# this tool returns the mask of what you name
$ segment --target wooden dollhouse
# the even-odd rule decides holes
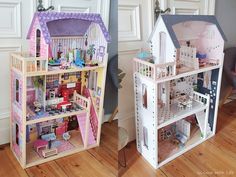
[[[149,56],[143,52],[139,53],[137,58],[134,59],[134,81],[135,95],[136,129],[137,149],[154,168],[158,168],[165,164],[211,137],[215,135],[222,72],[223,60],[224,56],[223,49],[226,38],[215,17],[211,16],[173,15],[161,15],[158,19],[149,39],[151,51]]]
[[[107,44],[110,40],[109,34],[99,14],[85,13],[40,12],[35,13],[27,37],[30,42],[30,53],[12,53],[11,58],[11,121],[10,125],[11,129],[10,141],[12,150],[22,167],[25,168],[39,164],[74,153],[98,146],[100,142],[101,123],[103,114],[103,104],[107,62]]]

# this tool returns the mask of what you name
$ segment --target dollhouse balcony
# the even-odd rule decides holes
[[[206,59],[204,60],[204,64],[202,67],[199,63],[195,68],[193,64],[191,64],[191,68],[189,67],[182,67],[180,70],[179,65],[181,64],[183,65],[187,63],[183,61],[180,64],[178,61],[174,62],[170,62],[163,64],[154,64],[134,57],[133,62],[133,71],[141,76],[143,76],[157,83],[160,83],[191,75],[192,75],[208,71],[222,67],[222,61],[218,59]]]
[[[88,71],[106,67],[108,58],[108,54],[105,54],[105,56],[102,62],[101,62],[96,65],[91,66],[79,67],[75,65],[72,65],[72,67],[68,69],[62,69],[58,66],[59,67],[48,67],[48,59],[47,59],[40,57],[32,57],[29,53],[25,52],[17,52],[19,53],[15,53],[11,54],[11,68],[15,71],[29,77],[31,76],[50,75],[56,74],[69,73],[83,71]]]
[[[176,64],[176,62],[170,62],[163,64],[155,64],[145,61],[135,58],[134,61],[134,72],[138,73],[141,75],[153,80],[163,79],[168,78],[174,76],[175,76]]]
[[[12,56],[11,62],[12,68],[21,73],[26,74],[34,73],[47,72],[48,70],[48,60],[44,58],[38,57],[31,57],[29,53],[25,53],[21,52],[23,53],[14,53],[10,56]]]
[[[177,98],[176,101],[168,106],[167,105],[163,106],[160,108],[158,108],[158,129],[162,128],[175,122],[191,115],[196,114],[205,110],[208,110],[209,108],[210,101],[210,97],[209,95],[205,95],[194,91],[191,97],[190,95],[188,99]],[[205,122],[202,117],[199,119],[200,128],[205,129],[203,128],[205,123]]]

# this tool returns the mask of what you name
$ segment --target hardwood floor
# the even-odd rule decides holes
[[[9,145],[4,146],[0,148],[0,177],[113,177],[117,176],[118,169],[117,160],[118,153],[117,152],[117,141],[118,137],[117,130],[117,121],[113,121],[111,124],[107,123],[103,124],[102,128],[101,139],[100,147],[95,148],[87,151],[78,153],[73,155],[62,158],[43,164],[23,170],[18,163],[14,157],[10,150]]]
[[[128,177],[152,177],[156,176],[173,177],[196,177],[194,176],[202,177],[209,176],[236,177],[236,100],[223,106],[219,111],[218,118],[217,131],[216,135],[207,141],[184,154],[157,170],[153,169],[137,152],[135,142],[130,143],[126,149],[127,161],[127,168],[119,167],[119,176]],[[119,153],[119,159],[122,160],[122,153]]]

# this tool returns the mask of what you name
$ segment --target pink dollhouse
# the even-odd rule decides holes
[[[148,41],[150,44],[150,51],[144,52],[140,52],[134,60],[134,78],[136,121],[136,135],[137,149],[142,155],[154,168],[158,168],[172,160],[211,137],[215,134],[216,129],[218,106],[224,56],[223,49],[226,38],[219,24],[214,16],[191,15],[161,15],[158,19]],[[150,52],[153,56],[147,56]]]
[[[11,149],[22,167],[26,168],[77,152],[98,146],[100,142],[101,125],[103,110],[104,93],[107,62],[107,44],[110,40],[110,36],[99,14],[87,13],[40,12],[36,12],[30,26],[27,38],[30,44],[30,48],[29,52],[15,53],[11,55],[11,124]]]

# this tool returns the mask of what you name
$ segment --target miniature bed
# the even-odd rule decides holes
[[[158,168],[165,164],[211,137],[214,136],[216,129],[218,107],[224,54],[223,52],[225,36],[216,19],[214,16],[168,15],[161,15],[158,19],[149,39],[151,51],[141,51],[133,61],[134,76],[136,125],[137,149],[154,168]]]
[[[11,149],[23,168],[25,168],[39,164],[77,152],[98,146],[100,142],[100,136],[102,116],[107,62],[107,44],[110,40],[110,37],[99,14],[50,12],[37,12],[34,16],[27,37],[30,41],[30,52],[14,53],[11,56]]]

